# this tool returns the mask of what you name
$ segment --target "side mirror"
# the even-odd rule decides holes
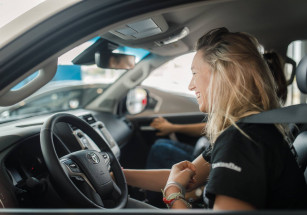
[[[127,110],[129,114],[138,114],[145,110],[148,104],[148,92],[144,89],[140,87],[136,87],[136,88],[130,90],[127,95],[126,106]]]
[[[96,52],[95,55],[95,62],[97,66],[101,68],[118,69],[133,69],[135,65],[135,56],[131,55],[121,54],[117,53],[105,52]]]

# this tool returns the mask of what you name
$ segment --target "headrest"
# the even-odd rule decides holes
[[[303,172],[306,170],[307,162],[307,143],[306,145],[307,137],[307,131],[303,131],[305,132],[302,132],[298,135],[293,143],[293,145],[296,151],[298,157],[298,163]]]
[[[299,63],[297,68],[296,71],[296,78],[298,87],[301,92],[307,94],[307,55],[303,57]]]

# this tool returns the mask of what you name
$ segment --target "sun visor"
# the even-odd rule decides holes
[[[154,17],[142,20],[127,24],[109,32],[125,40],[135,40],[153,36],[158,34],[163,33],[168,30],[168,25],[163,17],[164,16],[158,16]]]
[[[21,101],[32,94],[40,88],[49,82],[54,76],[57,70],[57,57],[56,59],[52,59],[39,65],[28,72],[21,76],[10,84],[0,91],[0,106],[8,106],[13,105]],[[19,88],[15,90],[12,88],[24,80],[32,74],[39,70],[38,75],[31,81],[27,83],[20,88]]]

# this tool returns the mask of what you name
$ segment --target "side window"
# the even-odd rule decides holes
[[[165,91],[183,94],[190,96],[194,95],[194,93],[188,90],[188,86],[190,81],[192,77],[191,69],[191,65],[195,52],[186,54],[176,58],[164,64],[155,70],[143,81],[142,85],[156,88]]]
[[[294,60],[298,66],[299,61],[307,54],[307,40],[300,40],[298,41],[293,41],[293,42],[289,44],[287,51],[287,56]],[[287,101],[286,105],[297,104],[302,103],[306,103],[307,99],[307,95],[300,93],[300,92],[297,86],[297,85],[295,78],[292,84],[288,86],[288,94]],[[285,72],[286,72],[286,76],[289,77],[292,70],[292,68],[286,65]]]

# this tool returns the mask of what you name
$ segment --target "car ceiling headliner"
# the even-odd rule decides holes
[[[196,40],[205,33],[214,28],[225,26],[231,31],[238,31],[247,32],[255,36],[266,49],[273,49],[285,55],[289,43],[295,40],[303,39],[307,39],[307,28],[303,27],[307,19],[307,15],[306,11],[307,5],[307,0],[214,0],[210,1],[201,1],[187,5],[160,11],[156,11],[154,15],[162,15],[170,27],[166,32],[153,36],[136,40],[124,40],[110,33],[102,35],[105,38],[122,45],[142,48],[147,49],[156,54],[164,56],[175,56],[193,50]],[[190,29],[190,34],[178,42],[160,47],[153,42],[167,38],[172,34],[186,26]],[[154,16],[151,12],[150,17]],[[145,14],[142,19],[146,18]]]

